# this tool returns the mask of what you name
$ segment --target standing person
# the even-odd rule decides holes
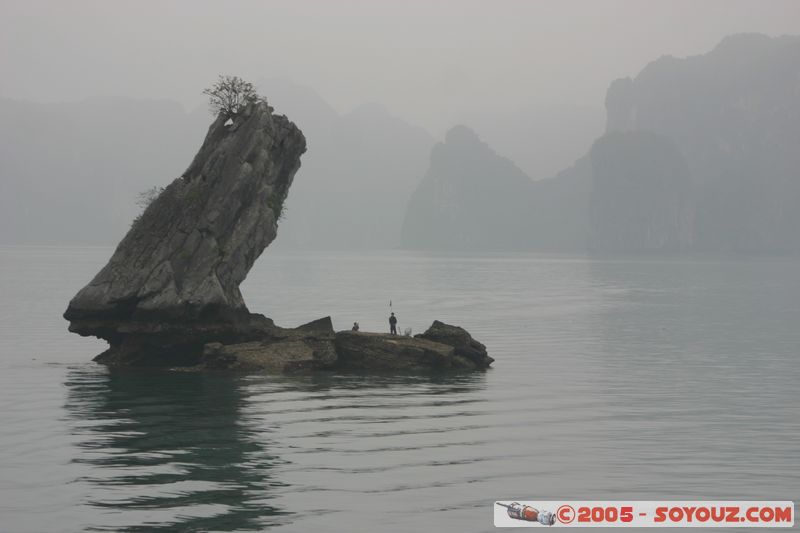
[[[396,335],[397,333],[396,324],[397,326],[397,319],[392,311],[390,318],[389,316],[390,332],[391,334]]]

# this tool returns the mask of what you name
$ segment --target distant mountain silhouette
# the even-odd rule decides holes
[[[403,228],[403,247],[411,249],[434,250],[496,250],[583,251],[587,248],[592,170],[588,156],[581,159],[552,179],[533,181],[509,159],[498,154],[471,129],[465,126],[456,126],[447,133],[444,142],[436,145],[431,154],[429,169],[410,200]]]
[[[287,218],[282,223],[276,243],[279,247],[322,249],[390,249],[399,247],[402,222],[408,200],[426,166],[434,139],[423,129],[412,125],[394,116],[380,104],[364,104],[341,116],[310,89],[300,88],[284,80],[263,80],[258,84],[278,111],[286,113],[303,130],[308,142],[308,151],[304,156],[287,202]]]
[[[365,104],[341,115],[311,89],[280,79],[263,80],[257,85],[278,112],[287,114],[305,132],[309,147],[286,204],[287,212],[275,244],[279,247],[323,249],[373,249],[398,247],[441,249],[576,251],[680,251],[800,253],[800,42],[800,37],[745,34],[727,37],[706,54],[684,58],[662,57],[647,65],[636,77],[613,81],[606,95],[606,132],[574,165],[545,180],[540,174],[588,142],[596,126],[590,110],[562,114],[568,128],[529,123],[538,111],[489,120],[482,110],[475,115],[481,137],[467,127],[455,127],[438,146],[427,132],[396,117],[378,104]],[[0,243],[113,243],[122,236],[139,209],[135,204],[138,192],[167,183],[184,170],[211,121],[205,108],[186,113],[177,103],[150,100],[96,99],[73,103],[38,104],[0,98]],[[527,173],[494,150],[522,161]]]
[[[637,77],[614,81],[607,92],[607,131],[575,165],[550,179],[522,184],[521,171],[483,144],[446,142],[434,149],[429,169],[409,204],[404,231],[404,245],[408,248],[550,250],[612,252],[671,252],[680,251],[782,253],[800,253],[800,73],[800,37],[771,38],[753,33],[728,37],[708,54],[682,59],[663,57],[647,65]],[[539,154],[540,147],[532,143],[530,153]],[[484,195],[484,201],[477,200],[477,191]]]
[[[0,243],[33,243],[112,244],[122,237],[140,210],[136,203],[138,193],[157,185],[165,185],[185,170],[203,138],[212,119],[204,106],[188,114],[175,102],[116,98],[87,100],[82,102],[46,104],[0,99]],[[286,217],[281,224],[277,246],[321,249],[396,248],[400,243],[400,231],[407,201],[425,168],[434,140],[427,132],[396,117],[379,105],[365,104],[342,116],[311,89],[278,78],[259,82],[259,89],[278,113],[285,114],[303,130],[309,146],[286,203]]]
[[[601,106],[594,108],[582,106],[553,105],[549,106],[534,106],[506,111],[497,111],[491,106],[479,106],[461,119],[461,123],[468,124],[477,131],[485,142],[512,160],[529,176],[536,181],[552,177],[570,165],[589,150],[594,140],[604,132],[605,113]]]
[[[444,142],[436,145],[431,153],[429,170],[410,199],[403,227],[403,246],[410,248],[437,250],[441,249],[462,250],[512,249],[518,246],[526,230],[524,222],[530,209],[532,182],[513,162],[497,154],[467,126],[456,126],[447,132]]]
[[[607,93],[607,131],[650,131],[672,139],[687,162],[693,186],[694,216],[692,231],[692,248],[705,251],[800,252],[800,130],[800,37],[788,36],[773,38],[758,34],[742,34],[726,37],[710,53],[681,59],[663,57],[651,63],[634,79],[616,80]]]
[[[687,163],[671,140],[658,134],[639,131],[610,133],[595,142],[590,153],[593,179],[592,193],[590,198],[591,208],[589,246],[591,250],[620,252],[637,251],[682,251],[691,248],[692,211],[691,206],[692,185]]]

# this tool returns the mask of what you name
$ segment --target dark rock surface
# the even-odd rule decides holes
[[[336,334],[336,348],[339,355],[339,366],[346,369],[389,370],[412,370],[420,368],[433,368],[440,369],[458,367],[454,355],[454,347],[428,341],[391,334],[343,331]]]
[[[272,334],[275,324],[261,315],[250,315],[238,288],[256,259],[275,237],[282,207],[306,146],[302,132],[284,116],[274,114],[266,102],[256,102],[234,117],[221,115],[213,122],[199,151],[185,173],[170,184],[135,221],[106,266],[71,301],[63,317],[70,321],[70,331],[86,336],[91,335],[107,340],[112,347],[97,359],[110,364],[175,364],[196,363],[204,344],[215,341],[246,342]]]
[[[193,370],[222,369],[247,371],[296,372],[315,370],[398,371],[473,369],[487,369],[494,360],[488,356],[484,345],[474,340],[466,330],[437,321],[424,333],[415,337],[378,333],[347,331],[334,332],[329,317],[292,329],[274,328],[257,341],[227,344],[216,342],[205,344],[201,361]]]
[[[463,328],[446,324],[440,321],[436,320],[427,331],[414,337],[454,347],[454,352],[455,356],[463,358],[469,361],[478,368],[486,368],[495,360],[489,357],[485,345],[473,339],[471,335]]]
[[[479,370],[488,368],[494,360],[486,352],[486,347],[475,339],[464,329],[437,321],[424,333],[415,337],[346,330],[334,333],[330,318],[326,317],[294,329],[275,328],[255,341],[227,344],[216,342],[204,344],[202,360],[192,370],[220,369],[250,371],[285,372],[300,372],[314,370],[399,371],[434,370]]]
[[[287,373],[321,370],[366,371],[474,370],[487,369],[494,360],[488,356],[485,346],[472,338],[466,330],[437,321],[423,334],[414,337],[379,333],[347,331],[334,332],[330,318],[326,318],[292,329],[273,327],[261,333],[259,339],[243,342],[209,342],[204,345],[199,363],[185,368],[191,371],[217,370],[256,371]]]
[[[335,335],[330,317],[326,317],[294,329],[287,329],[274,327],[255,341],[226,344],[215,342],[205,344],[198,369],[222,369],[248,371],[292,372],[329,369],[336,365],[338,359],[334,341]]]
[[[72,299],[64,316],[71,322],[70,330],[83,335],[95,335],[112,341],[120,324],[197,320],[230,321],[249,314],[238,288],[254,262],[275,237],[281,209],[306,146],[302,133],[286,117],[272,114],[272,109],[264,102],[250,105],[227,126],[227,116],[220,115],[211,126],[200,150],[183,176],[174,180],[134,223],[106,266]]]
[[[336,332],[336,349],[339,357],[337,367],[343,369],[372,370],[469,369],[486,369],[494,361],[486,353],[485,347],[472,339],[465,330],[436,321],[426,334],[413,337],[385,334],[348,331]]]

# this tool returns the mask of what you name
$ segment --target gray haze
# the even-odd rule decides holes
[[[526,178],[509,160],[499,156],[477,134],[461,126],[453,129],[433,151],[429,170],[411,198],[403,227],[403,244],[409,248],[427,249],[628,252],[800,253],[800,158],[796,148],[800,142],[800,36],[769,37],[758,33],[730,35],[707,53],[686,58],[662,57],[650,63],[636,75],[613,81],[606,95],[607,133],[595,140],[586,156],[553,178],[535,181]]]
[[[473,246],[474,242],[441,234],[423,246],[402,232],[403,221],[415,218],[413,195],[436,167],[458,174],[470,158],[436,164],[434,147],[455,126],[464,125],[476,135],[488,158],[504,159],[537,184],[508,207],[501,195],[487,196],[478,209],[487,217],[508,219],[502,240],[484,247],[582,251],[600,242],[617,242],[616,230],[602,237],[585,226],[603,224],[586,205],[592,197],[591,148],[618,117],[616,108],[606,110],[607,92],[630,106],[657,93],[645,83],[637,83],[638,96],[628,101],[613,80],[636,77],[664,55],[686,58],[710,53],[726,36],[757,32],[771,37],[800,33],[800,4],[795,2],[715,1],[629,1],[593,2],[235,2],[110,3],[98,1],[52,2],[5,1],[0,12],[0,243],[67,243],[112,244],[122,237],[136,213],[136,192],[172,181],[186,168],[211,121],[201,91],[221,73],[239,75],[256,83],[278,112],[285,113],[304,130],[310,145],[290,195],[277,246],[319,249],[357,249]],[[655,247],[678,240],[682,250],[704,241],[710,249],[776,249],[761,233],[778,223],[781,233],[792,234],[795,222],[780,220],[740,229],[753,234],[740,244],[716,228],[732,219],[759,222],[753,213],[741,218],[734,206],[742,194],[725,184],[734,200],[712,203],[716,190],[696,192],[714,215],[703,220],[697,235],[658,238]],[[707,182],[707,170],[749,164],[751,176],[759,175],[769,152],[752,148],[769,140],[757,131],[770,109],[758,108],[745,127],[753,131],[734,158],[719,157],[719,151],[687,154],[680,137],[669,140],[679,145],[697,182]],[[709,146],[728,125],[716,119],[698,129],[692,119],[676,124],[640,122],[644,128],[669,137],[700,130]],[[669,71],[656,67],[664,95],[672,85],[709,87],[708,83],[688,69]],[[693,106],[715,106],[713,93],[707,100],[692,94],[669,109],[674,116],[696,117]],[[792,160],[784,156],[764,204],[786,196],[780,184],[790,178]],[[749,77],[737,75],[727,100],[733,102],[753,96]],[[472,179],[503,183],[490,164],[482,176],[454,177],[455,189]],[[604,145],[630,164],[628,144]],[[464,204],[460,209],[473,225],[475,205]],[[775,66],[773,73],[794,65],[793,56]],[[632,164],[624,168],[636,175],[642,169]],[[770,133],[784,131],[773,120]],[[727,68],[709,60],[712,71]],[[454,218],[452,227],[469,227]],[[727,61],[739,62],[735,49]],[[614,201],[622,196],[607,188]],[[668,172],[661,181],[674,183]]]
[[[58,531],[345,531],[470,533],[490,530],[494,498],[616,500],[800,500],[800,304],[800,0],[414,0],[222,1],[0,0],[0,530],[27,533]],[[105,264],[139,212],[137,193],[173,182],[177,188],[213,120],[202,93],[220,73],[244,77],[303,130],[308,147],[284,205],[264,198],[275,214],[287,208],[275,241],[253,265],[240,289],[249,309],[288,327],[329,315],[337,331],[359,321],[362,332],[387,332],[389,312],[397,313],[399,331],[423,332],[434,319],[465,327],[497,361],[486,373],[418,373],[302,372],[297,374],[158,371],[90,364],[107,343],[70,333],[62,314],[69,300]],[[243,211],[227,209],[225,214],[204,210],[192,221],[181,251],[160,264],[135,296],[107,300],[121,314],[186,287],[174,272],[218,263],[242,233],[226,234],[222,250],[210,223]],[[165,195],[176,211],[231,205]],[[159,355],[177,323],[172,318],[147,338]],[[201,316],[192,345],[217,327]],[[232,186],[214,197],[239,200],[245,188]],[[170,308],[180,318],[193,305],[190,299]],[[262,238],[266,216],[249,218]],[[127,263],[107,267],[141,278]],[[249,263],[260,248],[226,265]],[[166,227],[173,211],[159,213]],[[153,262],[144,252],[135,264]]]
[[[657,2],[623,1],[474,2],[470,0],[390,2],[352,1],[279,2],[243,1],[233,5],[216,1],[133,2],[4,0],[0,9],[0,96],[45,101],[61,101],[108,95],[176,100],[192,107],[204,101],[199,91],[220,73],[236,74],[246,78],[283,77],[314,88],[341,113],[369,101],[380,102],[402,117],[439,135],[477,108],[490,113],[550,105],[602,107],[603,94],[611,80],[632,74],[660,55],[687,56],[708,50],[729,33],[760,32],[772,35],[800,32],[800,4],[793,1],[670,0]]]

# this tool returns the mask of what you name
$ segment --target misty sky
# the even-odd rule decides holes
[[[636,74],[648,61],[664,54],[682,56],[705,53],[727,34],[748,31],[776,35],[800,32],[800,1],[677,0],[531,1],[373,1],[335,0],[271,2],[263,1],[153,1],[119,2],[80,0],[62,1],[3,0],[0,6],[0,96],[41,101],[73,100],[105,95],[176,99],[190,108],[203,103],[202,91],[219,73],[236,74],[252,80],[281,76],[312,87],[342,113],[363,102],[381,102],[396,114],[439,134],[477,106],[508,110],[564,105],[602,106],[606,88],[614,78]]]

